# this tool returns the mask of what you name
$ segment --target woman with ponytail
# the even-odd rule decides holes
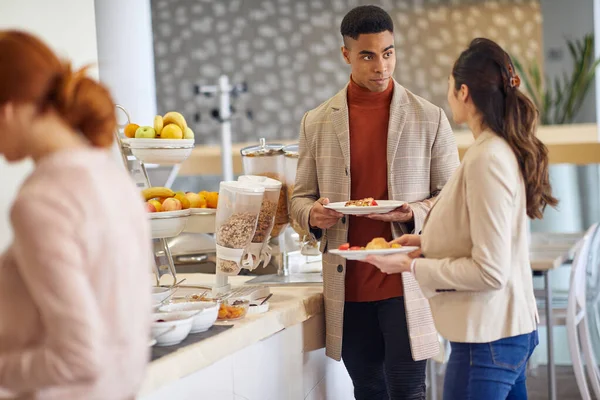
[[[528,245],[528,218],[542,218],[545,206],[556,206],[557,200],[552,195],[549,181],[547,149],[535,135],[538,113],[531,101],[519,91],[520,80],[507,53],[490,39],[474,39],[456,61],[449,79],[448,99],[456,124],[467,123],[476,140],[466,153],[460,167],[441,192],[426,221],[421,235],[404,235],[395,241],[400,244],[421,246],[421,250],[407,256],[403,254],[384,257],[372,257],[368,261],[387,273],[412,273],[429,301],[436,326],[441,335],[450,341],[452,349],[445,378],[444,400],[484,399],[489,400],[522,400],[527,398],[525,370],[527,362],[538,342],[537,327],[539,320],[533,288]]]
[[[27,33],[15,31],[0,31],[0,153],[10,163],[30,158],[36,166],[18,192],[10,213],[14,238],[6,252],[0,255],[0,398],[35,399],[133,399],[143,376],[147,359],[151,304],[149,271],[151,250],[151,238],[142,200],[127,173],[109,154],[116,125],[115,107],[107,90],[80,70],[75,72],[38,39]]]

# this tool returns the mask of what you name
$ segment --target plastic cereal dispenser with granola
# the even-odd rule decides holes
[[[290,205],[295,185],[299,154],[299,148],[298,144],[292,144],[283,148],[284,156],[284,164],[286,188],[286,195],[288,203]],[[319,249],[319,244],[314,235],[303,229],[299,223],[293,219],[290,214],[289,219],[291,226],[299,236],[301,249],[301,254],[307,256],[315,256],[320,254]]]
[[[271,258],[271,250],[268,243],[274,224],[278,206],[282,184],[280,181],[262,176],[252,175],[243,175],[238,178],[239,181],[263,186],[265,191],[260,210],[256,230],[244,257],[245,264],[251,264],[250,270],[255,269],[262,261],[264,266],[268,265]]]
[[[287,190],[285,184],[285,174],[283,145],[279,144],[267,144],[265,139],[261,137],[259,145],[247,147],[241,150],[244,174],[263,176],[276,180],[282,183],[274,225],[271,233],[271,237],[278,237],[285,229],[289,223],[288,215]]]
[[[242,261],[246,250],[254,237],[265,190],[264,186],[251,183],[252,182],[226,181],[220,183],[219,198],[218,202],[215,226],[216,252],[216,269],[217,275],[237,275],[241,269],[251,267]]]

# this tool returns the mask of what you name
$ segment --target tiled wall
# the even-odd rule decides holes
[[[196,130],[197,143],[219,143],[219,124],[210,116],[211,110],[217,107],[218,99],[193,95],[194,84],[216,84],[219,75],[227,74],[234,83],[247,82],[250,91],[234,100],[233,142],[256,141],[260,136],[270,139],[295,139],[302,115],[339,91],[349,79],[349,68],[341,59],[339,26],[342,18],[354,6],[374,3],[365,0],[152,0],[152,10],[158,111],[180,110]],[[382,0],[378,4],[388,11],[394,20],[398,63],[395,78],[410,90],[447,109],[446,100],[447,76],[454,60],[474,36],[485,36],[496,40],[511,53],[520,57],[541,59],[541,18],[539,1],[525,0],[480,1]],[[194,115],[200,112],[200,123],[194,123]],[[247,111],[252,111],[252,121],[247,116]]]

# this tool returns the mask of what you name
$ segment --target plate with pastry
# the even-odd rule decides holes
[[[323,207],[331,209],[340,213],[349,215],[383,214],[395,210],[407,202],[394,200],[376,200],[373,198],[363,198],[365,199],[351,200],[344,202],[337,202],[328,204]]]
[[[392,244],[388,242],[382,237],[372,239],[365,247],[357,246],[352,246],[348,243],[341,245],[338,249],[332,250],[328,250],[329,254],[338,255],[349,260],[364,260],[369,255],[386,255],[400,253],[409,253],[419,248],[415,246],[402,246],[398,244]]]

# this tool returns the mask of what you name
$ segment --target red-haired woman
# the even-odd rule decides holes
[[[35,169],[22,185],[12,206],[10,218],[15,237],[5,253],[0,256],[0,392],[13,398],[54,399],[133,399],[142,380],[147,360],[151,304],[149,270],[151,250],[151,240],[144,209],[137,190],[126,173],[109,154],[116,123],[114,103],[106,89],[85,75],[85,70],[74,72],[41,41],[26,32],[0,31],[0,152],[10,163],[30,158],[35,164]]]

